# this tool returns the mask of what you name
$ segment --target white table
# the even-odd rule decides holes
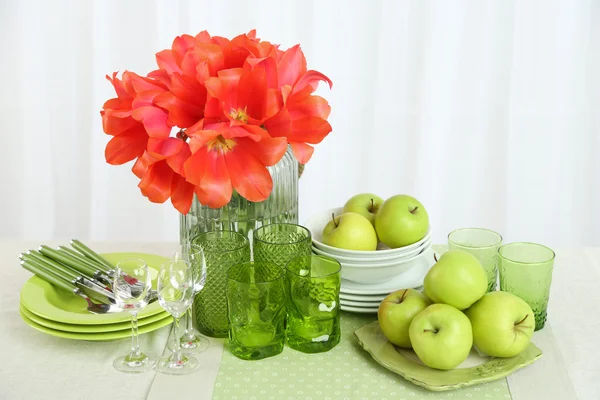
[[[18,312],[20,287],[32,275],[20,268],[17,256],[20,252],[37,247],[40,243],[0,241],[0,255],[3,291],[0,301],[0,399],[129,399],[161,399],[173,397],[180,399],[207,399],[211,397],[221,358],[222,342],[213,339],[211,349],[201,355],[199,371],[188,377],[172,377],[153,372],[137,375],[124,375],[112,369],[112,360],[128,350],[129,341],[94,343],[61,339],[37,332],[22,321]],[[569,400],[573,399],[600,400],[600,248],[580,249],[558,249],[549,308],[549,321],[543,330],[534,334],[534,341],[544,352],[543,358],[530,367],[519,371],[509,378],[509,387],[515,400],[544,399]],[[169,256],[175,243],[88,243],[99,252],[139,251]],[[141,343],[144,349],[160,355],[165,349],[169,328],[163,328],[153,333],[141,336]],[[65,241],[45,244],[57,245],[69,242]]]

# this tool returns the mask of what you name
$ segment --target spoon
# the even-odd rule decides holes
[[[25,260],[21,260],[21,264],[23,268],[28,270],[44,280],[50,283],[54,286],[65,290],[81,297],[87,302],[87,310],[94,314],[104,314],[124,311],[122,309],[114,305],[95,303],[77,287],[70,282],[64,280],[58,276],[50,272],[43,270],[36,265]]]

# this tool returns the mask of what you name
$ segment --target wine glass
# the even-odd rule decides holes
[[[189,261],[180,259],[176,259],[162,266],[158,276],[157,292],[158,296],[158,300],[162,307],[173,316],[174,320],[171,337],[176,338],[178,337],[180,319],[191,305],[193,300],[194,290],[194,275],[193,268]],[[170,356],[162,358],[158,361],[157,368],[160,372],[177,375],[189,373],[197,367],[198,363],[197,359],[191,355],[182,353],[179,340],[173,340],[173,348]]]
[[[147,355],[140,351],[138,335],[138,326],[137,313],[149,303],[151,293],[152,281],[148,267],[144,261],[139,259],[129,259],[120,261],[116,266],[113,281],[113,290],[116,302],[119,307],[130,312],[132,317],[132,341],[131,350],[128,354],[118,357],[113,363],[114,368],[122,372],[131,373],[140,373],[152,369],[156,361],[156,359]]]
[[[194,290],[193,297],[195,297],[204,287],[206,279],[206,261],[202,247],[196,244],[186,243],[181,246],[181,255],[175,254],[175,260],[178,257],[190,263],[193,271],[193,286]],[[209,341],[193,328],[192,309],[191,306],[186,313],[186,322],[185,331],[180,340],[180,344],[182,348],[198,353],[205,351],[208,347]]]

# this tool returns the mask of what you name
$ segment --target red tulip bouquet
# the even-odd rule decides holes
[[[153,202],[162,203],[169,199],[179,212],[187,215],[195,193],[201,204],[214,208],[222,207],[229,202],[234,190],[249,201],[260,202],[269,198],[273,184],[267,167],[275,165],[284,155],[289,145],[298,161],[303,164],[309,161],[315,148],[311,145],[320,143],[332,129],[327,120],[331,108],[324,98],[313,94],[321,80],[332,86],[331,80],[320,72],[307,69],[305,57],[298,44],[282,52],[277,45],[257,39],[254,31],[229,39],[210,35],[204,31],[195,36],[185,35],[176,37],[171,47],[156,54],[158,68],[143,77],[127,70],[118,78],[116,73],[107,78],[113,85],[117,96],[105,102],[101,113],[104,132],[112,136],[105,149],[106,162],[117,166],[135,159],[132,171],[140,180],[139,187],[143,195]]]

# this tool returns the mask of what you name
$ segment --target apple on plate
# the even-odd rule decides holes
[[[450,370],[461,364],[468,356],[473,344],[472,329],[470,321],[462,312],[451,306],[444,304],[433,304],[415,316],[410,325],[409,334],[413,349],[421,361],[428,367],[443,370]]]
[[[443,254],[433,267],[427,273],[424,280],[424,294],[435,303],[442,303],[450,305],[460,310],[466,309],[482,297],[487,292],[487,274],[477,258],[466,251],[456,249],[450,250]]]
[[[378,319],[381,330],[389,341],[396,346],[408,349],[412,347],[409,336],[409,330],[410,324],[415,316],[431,304],[430,300],[425,297],[421,292],[413,289],[401,289],[390,294],[380,303],[378,310]]]
[[[383,199],[373,194],[367,193],[358,194],[350,198],[345,204],[343,208],[343,212],[352,212],[357,213],[365,217],[373,224],[375,220],[375,216],[383,202]]]
[[[380,241],[391,248],[397,248],[406,246],[415,243],[424,238],[427,233],[429,226],[429,219],[428,214],[424,206],[416,198],[406,195],[395,195],[386,200],[380,207],[375,217],[375,228]]]
[[[471,321],[473,332],[473,341],[476,348],[481,352],[494,357],[512,357],[518,355],[529,345],[531,337],[535,329],[535,321],[534,314],[530,306],[520,298],[508,292],[497,291],[488,293],[464,312]]]
[[[347,212],[338,216],[332,215],[332,220],[325,226],[322,237],[325,244],[333,247],[350,250],[374,251],[377,247],[378,241],[376,233],[374,228],[367,218],[357,213]]]

